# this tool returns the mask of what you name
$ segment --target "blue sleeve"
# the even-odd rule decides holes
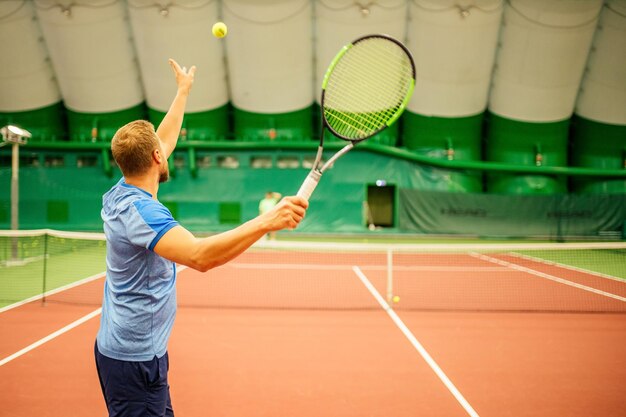
[[[135,245],[144,247],[150,250],[154,250],[154,247],[165,233],[174,227],[178,225],[178,223],[167,208],[157,201],[149,199],[135,201],[133,204],[134,209],[130,219],[131,220],[127,225],[127,235],[130,242]]]

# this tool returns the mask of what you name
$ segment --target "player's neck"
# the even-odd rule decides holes
[[[153,178],[149,175],[143,175],[145,176],[125,177],[125,182],[136,187],[141,189],[151,194],[153,199],[157,198],[159,183],[158,178]]]

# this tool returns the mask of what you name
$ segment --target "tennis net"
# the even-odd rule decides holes
[[[583,243],[465,244],[376,244],[267,241],[259,243],[228,264],[205,273],[179,267],[177,287],[179,306],[195,308],[302,309],[323,309],[344,310],[381,308],[375,297],[376,293],[394,309],[461,311],[521,311],[626,313],[626,242]],[[47,230],[31,231],[0,231],[0,308],[8,308],[24,301],[97,305],[101,303],[105,272],[106,243],[103,234],[62,232]]]

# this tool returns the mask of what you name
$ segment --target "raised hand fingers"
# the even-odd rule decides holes
[[[188,71],[186,67],[181,67],[175,60],[170,58],[168,61],[174,73],[176,82],[178,87],[178,90],[186,92],[188,94],[194,81],[194,77],[196,69],[193,65]]]
[[[168,61],[171,67],[175,74],[182,72],[182,68],[180,66],[175,60],[170,58]]]
[[[175,60],[170,58],[168,61],[171,67],[175,74],[181,74],[193,76],[194,75],[196,70],[196,66],[194,64],[188,71],[186,66],[181,67]]]

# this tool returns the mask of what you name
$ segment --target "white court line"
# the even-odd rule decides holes
[[[100,273],[90,276],[58,288],[36,295],[10,305],[0,308],[0,313],[4,312],[9,310],[34,301],[42,299],[43,297],[47,297],[58,293],[87,283],[103,277],[105,276],[105,272],[100,272]]]
[[[583,273],[594,276],[599,277],[626,284],[626,279],[616,277],[611,275],[598,272],[565,264],[549,260],[539,258],[528,255],[516,253],[510,252],[512,253],[507,253],[508,256],[520,258],[547,265],[554,266],[561,268]]]
[[[402,332],[428,365],[435,373],[469,415],[473,417],[480,417],[477,413],[450,380],[430,355],[384,299],[371,283],[358,266],[351,267],[361,281],[393,321]]]
[[[15,353],[1,360],[0,361],[0,367],[11,361],[48,342],[82,324],[101,313],[102,308],[99,308],[64,327],[39,340]],[[189,267],[182,265],[177,265],[177,279],[178,277],[178,273],[183,271]],[[84,283],[94,279],[94,275],[77,282]],[[62,287],[64,290],[80,284]],[[59,288],[55,292],[59,292],[63,290]],[[40,294],[39,298],[41,298]]]
[[[42,294],[38,294],[18,302],[9,305],[4,307],[0,308],[0,313],[2,313],[9,310],[31,302],[42,299],[43,297],[47,297],[70,289],[90,282],[96,280],[105,276],[105,272],[101,272],[90,276],[58,288],[46,292]],[[182,265],[177,265],[177,272],[182,272],[189,267]]]
[[[524,272],[543,278],[566,285],[614,299],[619,301],[626,302],[626,297],[624,297],[594,288],[548,274],[506,261],[491,257],[483,254],[475,253],[469,253],[474,257],[493,263],[499,264],[518,271]]]
[[[11,355],[1,360],[0,361],[0,367],[11,361],[19,357],[57,337],[80,325],[94,317],[100,314],[102,308],[99,308],[64,327],[30,345]]]
[[[332,265],[308,264],[278,264],[244,263],[232,263],[225,265],[237,269],[284,270],[299,270],[303,269],[310,270],[352,270],[353,266],[340,264]],[[394,266],[394,270],[399,271],[459,271],[482,272],[497,272],[508,271],[509,269],[505,267],[474,267],[452,266],[402,266]],[[367,270],[386,271],[389,267],[385,265],[370,265],[361,267],[362,270]]]

